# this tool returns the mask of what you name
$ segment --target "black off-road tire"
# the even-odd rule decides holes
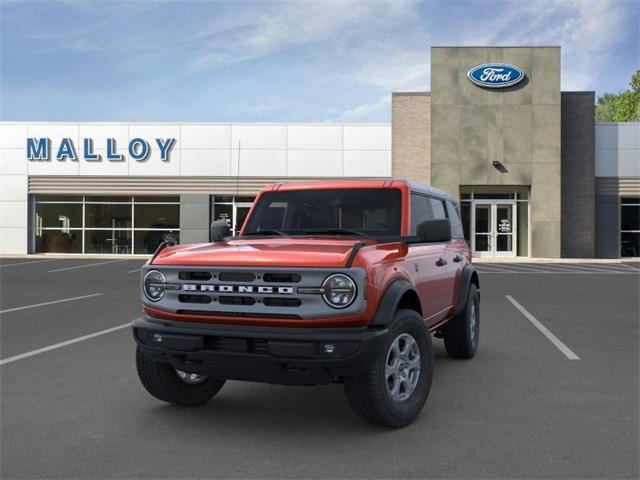
[[[180,406],[191,407],[202,405],[206,403],[218,393],[226,381],[207,377],[201,383],[193,384],[186,383],[180,379],[176,371],[169,363],[158,361],[144,355],[138,347],[136,353],[136,362],[137,370],[141,383],[150,394],[160,400]]]
[[[446,324],[442,330],[446,351],[450,357],[469,359],[474,357],[478,346],[480,322],[479,295],[477,288],[475,284],[470,284],[465,307],[462,312]],[[475,317],[475,328],[474,325],[474,315]]]
[[[350,407],[360,417],[368,421],[390,427],[396,428],[405,426],[413,422],[421,412],[429,394],[433,377],[434,355],[430,333],[423,318],[416,312],[412,310],[399,310],[394,316],[390,328],[390,333],[378,356],[356,376],[344,379],[344,388]],[[420,371],[415,389],[407,399],[400,401],[393,399],[387,385],[387,378],[385,378],[385,367],[392,344],[401,334],[408,334],[415,339],[420,353]]]

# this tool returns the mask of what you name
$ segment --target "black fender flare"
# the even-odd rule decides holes
[[[414,286],[406,280],[401,279],[397,279],[390,284],[386,289],[378,305],[377,311],[369,326],[385,326],[391,322],[396,311],[399,303],[402,297],[407,291],[411,291],[415,292]]]
[[[479,282],[478,275],[475,269],[472,265],[468,264],[463,268],[459,289],[459,294],[457,304],[456,303],[455,315],[459,315],[464,309],[466,304],[469,288],[472,283],[476,284],[479,291]]]

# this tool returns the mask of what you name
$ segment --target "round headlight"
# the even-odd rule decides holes
[[[356,284],[349,276],[342,274],[333,274],[326,278],[322,285],[323,291],[323,298],[332,308],[345,308],[353,302],[356,296],[357,290]]]
[[[147,272],[144,278],[143,284],[143,288],[145,296],[151,301],[156,302],[163,298],[165,294],[165,279],[164,275],[160,271],[152,270]]]

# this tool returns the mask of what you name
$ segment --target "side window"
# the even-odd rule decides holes
[[[441,199],[431,198],[429,199],[431,206],[432,211],[434,219],[447,219],[444,203]]]
[[[447,204],[447,208],[452,229],[452,238],[464,238],[464,232],[463,227],[460,216],[457,206],[454,202],[448,201]]]
[[[421,223],[432,218],[431,209],[429,203],[429,198],[416,194],[411,194],[411,209],[410,213],[411,219],[411,235],[416,235],[417,231],[417,226]]]

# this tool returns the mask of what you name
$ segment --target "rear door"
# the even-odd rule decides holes
[[[413,243],[410,247],[415,264],[415,281],[423,311],[423,315],[429,325],[433,325],[446,316],[448,290],[446,266],[441,260],[446,254],[444,245],[432,243]],[[433,214],[429,196],[417,193],[411,193],[411,235],[416,235],[418,224],[433,218]]]
[[[458,264],[456,256],[457,250],[452,240],[448,242],[438,244],[438,260],[441,288],[440,310],[443,311],[445,316],[449,313],[449,309],[453,306],[456,278],[459,262]],[[434,219],[449,219],[446,203],[442,198],[430,197],[429,201]]]
[[[469,248],[464,238],[464,231],[460,214],[459,208],[457,203],[450,200],[446,200],[447,211],[447,215],[451,223],[452,231],[451,254],[453,255],[452,262],[452,266],[454,270],[453,304],[456,305],[461,282],[463,269],[467,262],[470,253]]]

